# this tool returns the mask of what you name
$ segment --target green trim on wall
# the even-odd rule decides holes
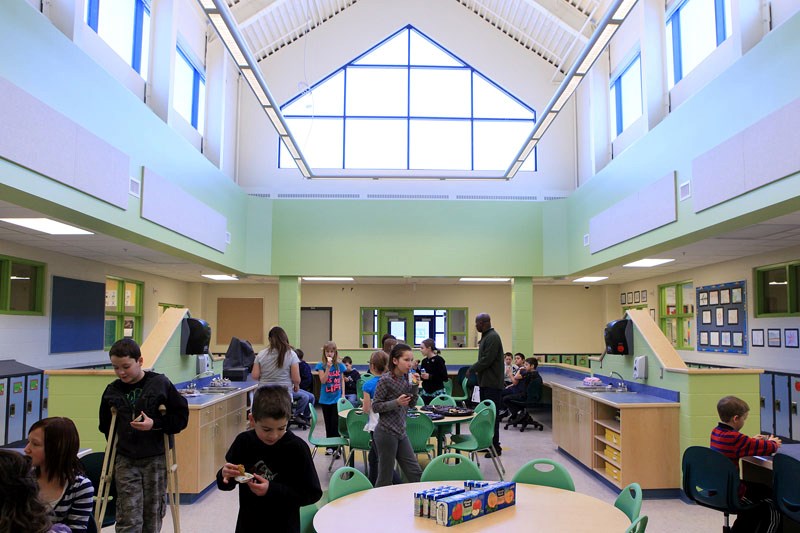
[[[534,345],[533,318],[533,302],[534,294],[532,278],[528,277],[515,277],[513,281],[511,296],[512,333],[511,345],[504,347],[506,352],[532,354]]]
[[[300,279],[296,276],[280,276],[278,283],[278,323],[286,332],[291,343],[298,344],[301,337],[301,292]]]

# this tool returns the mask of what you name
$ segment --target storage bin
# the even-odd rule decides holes
[[[604,455],[610,459],[617,463],[621,463],[621,452],[613,447],[606,445],[604,451]]]
[[[620,471],[617,467],[607,462],[605,464],[605,470],[607,475],[616,481],[620,481]]]
[[[616,445],[621,445],[621,435],[618,433],[610,429],[605,429],[605,436],[606,440]]]

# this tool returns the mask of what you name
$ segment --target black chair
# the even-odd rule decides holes
[[[543,425],[533,418],[532,414],[544,407],[541,403],[543,384],[542,378],[538,372],[534,371],[534,376],[529,379],[526,389],[526,396],[525,400],[520,400],[509,398],[503,401],[511,408],[515,408],[518,410],[517,414],[509,419],[504,427],[505,430],[510,426],[516,427],[521,424],[520,432],[524,432],[529,424],[540,431],[543,431]]]
[[[80,459],[85,472],[85,476],[90,480],[94,488],[95,508],[97,505],[97,497],[105,452],[94,452],[88,454]],[[112,525],[116,522],[115,516],[116,512],[116,487],[113,479],[112,479],[109,493],[109,497],[104,518],[102,523],[102,527],[106,527]],[[94,512],[90,518],[88,529],[89,533],[96,532]]]
[[[775,501],[779,510],[787,517],[796,522],[800,523],[800,460],[784,453],[778,453],[774,456],[773,465],[773,491]]]
[[[684,451],[682,462],[683,484],[683,492],[691,500],[702,506],[722,512],[724,516],[723,532],[731,532],[729,521],[731,514],[738,514],[747,512],[756,508],[759,504],[748,505],[742,504],[739,495],[740,481],[738,469],[731,460],[720,452],[707,447],[699,446],[691,446]]]

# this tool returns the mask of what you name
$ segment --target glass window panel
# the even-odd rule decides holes
[[[469,121],[453,121],[411,120],[410,125],[409,168],[414,169],[424,169],[428,170],[441,169],[468,170],[471,168],[471,134]]]
[[[437,333],[435,336],[434,340],[437,347],[438,348],[442,348],[447,346],[446,341],[446,335],[443,333]]]
[[[438,66],[463,66],[463,64],[439,47],[418,33],[411,30],[410,35],[410,64],[415,65]]]
[[[454,309],[450,311],[450,330],[456,332],[466,332],[466,310],[462,309]]]
[[[352,63],[363,65],[369,64],[376,65],[408,65],[408,30],[399,33],[362,57]]]
[[[98,35],[121,57],[130,65],[132,61],[134,18],[135,0],[130,0],[100,0],[98,11]]]
[[[410,82],[410,115],[417,117],[445,117],[470,118],[471,112],[470,70],[465,69],[449,69],[445,70],[417,69],[412,68]]]
[[[731,4],[730,0],[724,0],[725,39],[729,38],[732,33],[732,27],[731,29],[732,23]]]
[[[415,321],[415,325],[414,344],[418,345],[425,339],[429,338],[429,331],[430,322],[426,320],[422,320],[418,321]]]
[[[466,347],[466,335],[457,334],[451,336],[451,343],[447,346],[454,347]]]
[[[116,328],[117,324],[117,317],[111,316],[106,316],[104,322],[104,344],[107,349],[117,340]]]
[[[344,112],[344,71],[340,71],[320,84],[309,90],[299,98],[283,108],[284,115],[299,115],[303,116],[322,115],[342,115]]]
[[[414,310],[414,315],[417,316],[423,315],[425,316],[429,316],[434,314],[434,310],[430,309],[426,309],[420,310],[416,309],[418,310]]]
[[[204,132],[205,110],[205,95],[206,91],[205,86],[205,81],[200,78],[198,87],[199,89],[197,99],[198,110],[197,113],[197,121],[196,128],[202,135]]]
[[[106,283],[105,302],[105,310],[108,312],[113,312],[117,311],[118,307],[119,297],[118,291],[119,281],[111,279],[107,279]]]
[[[343,132],[343,120],[339,118],[287,118],[286,122],[293,136],[299,145],[309,165],[313,168],[342,168]],[[280,159],[282,168],[294,168],[295,164],[289,152],[281,141],[280,146],[281,152]]]
[[[346,123],[346,131],[347,145],[345,151],[346,168],[393,169],[407,169],[407,121],[403,119],[348,119]]]
[[[194,68],[186,59],[182,54],[176,51],[176,56],[174,74],[173,99],[173,107],[185,120],[191,124],[193,96]]]
[[[692,325],[692,318],[683,318],[682,321],[682,347],[692,347],[693,343],[693,335],[691,327]]]
[[[131,316],[126,316],[123,320],[123,337],[128,338],[134,338],[136,330],[136,320]]]
[[[684,78],[690,72],[706,57],[716,48],[716,33],[714,0],[689,0],[681,9],[679,13],[680,21],[682,68]]]
[[[671,88],[675,85],[674,58],[672,19],[671,17],[666,26],[666,54],[667,66],[668,88]]]
[[[641,77],[640,60],[638,57],[625,72],[621,78],[620,88],[622,97],[622,130],[624,130],[642,115],[642,92]]]
[[[354,68],[347,68],[346,114],[352,116],[406,116],[408,111],[407,104],[408,99],[407,84],[407,70],[398,68]]]
[[[438,332],[445,332],[446,330],[446,324],[445,317],[439,316],[438,315],[435,319],[435,331]]]
[[[616,137],[621,131],[620,124],[617,123],[617,106],[616,91],[617,87],[616,83],[611,85],[609,98],[610,102],[610,127],[612,135],[611,134],[612,139]]]
[[[534,115],[532,111],[526,108],[481,75],[474,73],[472,77],[473,83],[473,114],[475,118],[516,118],[534,120]]]
[[[141,77],[147,82],[148,78],[150,45],[150,25],[151,19],[149,11],[145,9],[144,12],[142,27],[141,55],[140,72]]]
[[[124,310],[127,312],[136,312],[139,295],[139,292],[137,284],[127,282],[125,283],[124,306]]]
[[[692,284],[684,284],[681,286],[682,294],[682,310],[683,314],[690,314],[694,313],[694,306],[695,302],[694,297],[694,289]]]
[[[36,306],[38,279],[38,274],[39,270],[36,266],[11,262],[10,293],[10,310],[17,311],[36,311]]]
[[[474,126],[474,170],[505,170],[520,149],[530,133],[531,129],[530,123],[526,122],[494,121],[475,121]],[[528,160],[532,163],[534,159],[532,155]]]
[[[362,309],[361,314],[361,330],[365,332],[374,332],[373,326],[374,322],[373,320],[374,316],[374,309]]]
[[[781,267],[777,269],[762,271],[763,287],[764,292],[763,303],[763,312],[768,313],[783,313],[788,312],[788,301],[787,297],[788,293],[787,287],[788,283],[785,267]]]
[[[377,335],[362,335],[361,338],[362,348],[377,348]]]

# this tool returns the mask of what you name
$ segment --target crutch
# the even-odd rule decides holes
[[[107,508],[113,475],[117,444],[116,435],[116,424],[117,411],[115,407],[111,407],[112,416],[106,448],[104,455],[98,486],[97,498],[94,517],[97,529],[97,531],[101,531],[103,521]]]
[[[178,472],[177,454],[173,436],[164,433],[164,443],[166,464],[167,482],[167,494],[173,522],[173,529],[175,533],[180,533],[179,499]],[[159,411],[163,417],[166,413],[166,408],[163,404],[159,406]]]

